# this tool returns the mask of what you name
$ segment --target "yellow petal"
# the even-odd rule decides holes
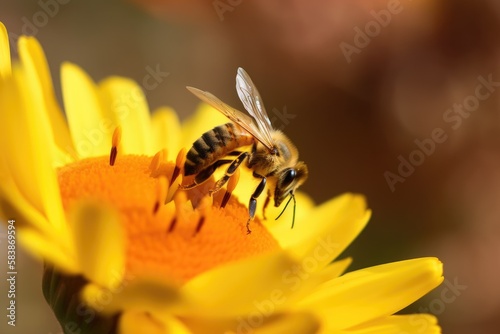
[[[70,223],[71,223],[78,261],[83,274],[91,281],[108,288],[115,286],[122,278],[125,268],[125,236],[121,223],[117,214],[111,210],[95,203],[79,203],[73,210],[72,208]]]
[[[42,96],[41,102],[45,107],[45,111],[48,117],[51,129],[50,135],[54,144],[52,150],[58,148],[75,157],[75,151],[72,145],[69,130],[55,95],[53,84],[46,58],[43,50],[40,44],[35,38],[22,36],[19,40],[19,55],[28,78],[26,85],[32,89],[40,89]],[[53,152],[53,159],[57,165],[59,160],[56,152]]]
[[[260,306],[267,309],[281,307],[295,298],[298,293],[317,282],[312,279],[302,279],[296,277],[295,270],[300,269],[300,264],[284,252],[276,252],[233,263],[214,269],[194,278],[183,286],[184,293],[193,298],[205,314],[217,316],[235,316],[255,311],[255,308]],[[219,287],[224,284],[224,290]]]
[[[324,286],[328,286],[328,283],[341,275],[352,261],[350,258],[334,262],[322,270],[318,271],[316,269],[316,263],[314,259],[310,258],[305,258],[297,261],[297,263],[287,270],[284,270],[281,277],[284,283],[281,289],[285,300],[291,305],[295,302],[302,300],[316,291],[321,291]],[[276,302],[276,306],[283,306],[285,303]],[[263,300],[262,304],[265,305],[269,303]],[[272,298],[268,298],[268,300],[272,300]]]
[[[190,331],[183,322],[170,314],[164,314],[158,315],[153,312],[141,313],[135,312],[135,321],[130,319],[127,324],[123,324],[124,331],[119,331],[119,334],[128,334],[126,333],[134,334],[138,333],[169,334],[190,334],[194,332]],[[204,333],[210,333],[205,328]],[[132,312],[128,312],[124,314],[131,313]]]
[[[174,317],[162,317],[161,319],[166,329],[166,333],[171,334],[191,334],[191,332],[181,321]]]
[[[291,245],[291,241],[298,237],[299,231],[304,228],[310,228],[311,222],[309,218],[314,211],[314,202],[308,195],[299,191],[295,194],[296,202],[295,222],[293,229],[291,228],[293,219],[293,203],[290,203],[284,212],[278,220],[276,219],[284,209],[286,203],[284,203],[279,207],[277,209],[272,201],[266,211],[267,221],[265,221],[265,225],[280,244],[282,248],[288,249]],[[255,188],[250,193],[246,193],[248,198]],[[263,198],[259,201],[263,202]],[[251,178],[256,179],[251,176]]]
[[[180,144],[181,140],[181,129],[179,120],[177,115],[173,109],[164,107],[157,110],[153,113],[151,122],[153,139],[153,154],[163,149],[167,149],[167,159],[173,162],[176,158],[177,154],[181,148]]]
[[[399,334],[403,333],[408,334],[441,334],[441,329],[437,324],[437,320],[434,316],[427,314],[412,314],[410,315],[397,315],[384,318],[364,324],[348,330],[342,333],[363,334],[377,334],[381,333],[386,334]]]
[[[105,114],[101,107],[96,85],[86,73],[76,65],[69,63],[63,63],[61,70],[61,75],[63,98],[69,126],[74,146],[78,154],[82,158],[96,156],[108,155],[110,150],[113,127],[113,120]]]
[[[56,174],[52,167],[51,157],[47,149],[52,144],[48,135],[50,131],[50,126],[43,107],[40,103],[41,92],[35,85],[28,91],[24,86],[28,80],[22,68],[14,67],[12,79],[5,81],[0,94],[0,127],[4,139],[0,145],[0,150],[5,159],[13,180],[21,193],[31,205],[44,215],[54,228],[63,235],[67,234],[66,223],[62,206]]]
[[[177,286],[168,283],[164,280],[144,278],[137,279],[125,277],[120,284],[109,289],[101,287],[95,284],[89,284],[84,287],[81,294],[82,299],[89,305],[104,314],[113,314],[117,312],[124,311],[151,312],[159,315],[166,316],[174,310],[184,305],[185,301],[180,294]]]
[[[321,271],[316,272],[316,275],[321,278],[321,282],[327,282],[332,280],[338,277],[344,273],[347,268],[352,262],[352,258],[345,258],[345,259],[333,262]],[[315,288],[319,290],[323,288],[323,285],[319,285]]]
[[[8,33],[6,28],[1,21],[0,24],[0,79],[7,77],[11,75],[11,65],[10,50]]]
[[[118,328],[118,334],[191,334],[192,332],[185,327],[183,323],[176,318],[171,316],[167,317],[158,318],[149,313],[133,312],[125,312],[120,318]]]
[[[62,249],[57,242],[47,236],[33,230],[26,229],[18,232],[19,241],[25,249],[37,258],[52,264],[59,270],[68,274],[77,274],[80,272],[73,254],[67,249]]]
[[[312,257],[318,262],[318,270],[323,268],[340,254],[364,228],[369,219],[371,212],[366,209],[366,203],[363,196],[351,194],[346,194],[335,198],[321,205],[308,213],[307,217],[297,222],[293,230],[274,235],[284,248],[288,249],[299,257],[304,258]]]
[[[278,305],[276,305],[275,311],[270,311],[270,304],[260,303],[256,300],[255,307],[251,312],[235,317],[225,316],[222,314],[219,316],[199,316],[200,313],[194,312],[190,315],[183,316],[182,318],[191,331],[190,333],[224,333],[228,334],[251,333],[268,334],[279,333],[289,334],[317,333],[321,325],[320,319],[310,312],[276,311]]]
[[[269,319],[261,326],[252,328],[252,324],[257,324],[257,321],[261,319],[258,316],[253,318],[249,317],[246,322],[251,333],[262,334],[287,333],[288,334],[316,334],[321,326],[320,321],[313,314],[302,312],[297,312],[278,316]]]
[[[120,318],[118,328],[118,334],[142,334],[140,333],[149,334],[164,334],[168,333],[162,323],[155,319],[149,314],[138,312],[129,311],[123,313]]]
[[[202,134],[210,130],[215,127],[229,122],[229,119],[227,118],[218,111],[212,107],[202,102],[197,109],[194,115],[185,121],[182,125],[182,137],[181,146],[188,149],[192,146],[193,142],[202,136]]]
[[[382,317],[389,316],[407,306],[436,287],[443,281],[442,272],[442,263],[435,258],[422,258],[381,265],[356,271],[346,274],[323,285],[321,290],[314,292],[300,303],[301,307],[310,310],[314,309],[323,319],[329,329],[344,329]]]
[[[102,81],[99,85],[100,94],[103,101],[104,108],[109,109],[114,116],[114,122],[121,126],[123,134],[121,142],[121,148],[125,154],[152,154],[151,125],[148,106],[143,92],[140,86],[132,80],[120,77],[111,77]]]
[[[4,175],[5,176],[0,177],[0,210],[6,219],[14,219],[25,228],[31,228],[43,234],[49,234],[54,231],[47,219],[42,213],[32,206],[20,192],[18,188],[11,178]]]
[[[23,195],[40,213],[44,212],[40,190],[36,186],[32,179],[35,175],[31,175],[35,161],[33,160],[36,153],[31,146],[32,138],[35,134],[28,133],[27,110],[17,86],[15,78],[10,78],[4,81],[0,93],[0,126],[3,139],[0,143],[1,152],[10,174]],[[15,73],[21,73],[18,67]],[[19,137],[19,133],[24,134]],[[26,153],[31,153],[26,157]]]

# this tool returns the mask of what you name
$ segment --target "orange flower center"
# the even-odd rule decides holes
[[[160,178],[150,176],[151,157],[127,155],[118,157],[113,167],[109,165],[109,157],[88,158],[63,167],[59,171],[58,175],[64,209],[68,212],[75,201],[87,198],[96,199],[113,207],[120,213],[127,239],[126,248],[126,273],[136,276],[157,275],[182,283],[201,273],[222,264],[278,249],[279,245],[257,218],[251,224],[252,233],[248,235],[246,229],[248,209],[234,198],[230,199],[225,208],[219,208],[224,194],[224,189],[213,195],[213,200],[206,195],[212,183],[208,182],[188,192],[179,190],[175,196],[175,200],[163,205],[165,198],[159,199]],[[164,168],[166,175],[171,175],[175,164],[168,163]]]

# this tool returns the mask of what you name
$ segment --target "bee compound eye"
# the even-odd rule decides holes
[[[297,174],[295,169],[289,169],[285,174],[283,181],[283,185],[285,186],[291,184],[291,182],[295,179],[296,175]]]

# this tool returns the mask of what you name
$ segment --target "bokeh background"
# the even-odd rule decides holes
[[[234,87],[235,70],[241,65],[249,72],[260,91],[272,120],[294,140],[310,170],[310,178],[303,187],[318,203],[347,191],[365,193],[374,214],[369,226],[344,254],[355,258],[352,269],[414,257],[437,256],[444,262],[447,282],[403,312],[427,311],[437,315],[445,333],[498,333],[500,326],[500,109],[500,2],[493,0],[399,0],[314,0],[310,1],[176,0],[125,1],[73,0],[0,0],[0,19],[10,31],[13,43],[21,33],[33,34],[40,40],[47,54],[55,83],[59,86],[59,67],[64,60],[80,64],[96,81],[112,75],[129,76],[142,84],[151,71],[158,70],[164,74],[154,87],[145,91],[152,110],[165,104],[174,107],[184,120],[192,113],[198,102],[184,87],[190,85],[210,91],[231,105],[240,106]],[[41,264],[20,250],[18,276],[18,327],[7,327],[5,319],[0,322],[0,333],[62,333],[41,293]],[[441,142],[427,145],[428,154],[413,153],[420,148],[415,141],[428,143],[435,129],[442,129]],[[419,165],[398,176],[401,161],[411,158]],[[6,307],[5,286],[1,283],[0,309]],[[475,99],[477,86],[485,81],[490,83],[479,90],[484,99]],[[0,280],[5,283],[5,261],[0,261]],[[0,255],[5,259],[6,244],[0,235]]]

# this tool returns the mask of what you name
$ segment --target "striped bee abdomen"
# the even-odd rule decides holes
[[[184,167],[184,175],[188,176],[196,174],[236,149],[243,146],[247,146],[253,144],[254,138],[246,132],[233,123],[228,123],[218,126],[206,132],[198,139],[194,142],[186,157],[186,161]]]

